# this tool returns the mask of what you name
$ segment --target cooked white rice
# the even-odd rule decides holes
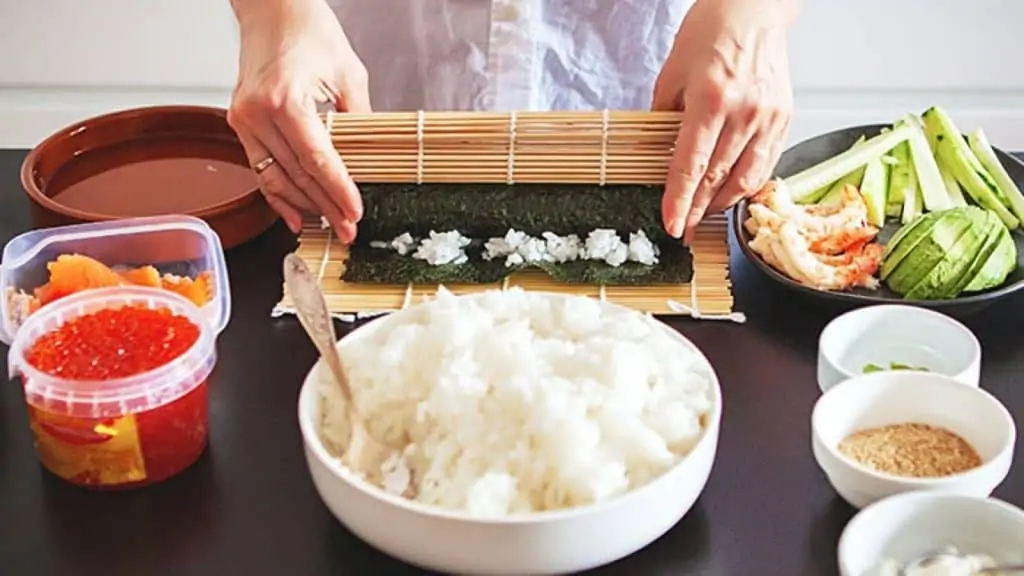
[[[623,240],[617,231],[610,229],[596,229],[590,232],[585,240],[574,234],[559,236],[550,232],[544,232],[540,238],[530,236],[519,230],[509,229],[503,237],[489,239],[483,242],[482,259],[489,260],[504,258],[506,266],[516,266],[526,263],[561,263],[578,260],[593,260],[602,261],[616,268],[629,260],[650,266],[658,264],[659,247],[647,237],[643,230],[628,234],[628,242]],[[469,258],[464,250],[474,241],[455,230],[439,233],[432,230],[427,238],[417,239],[407,232],[389,241],[374,240],[369,246],[380,249],[391,249],[404,256],[412,252],[412,257],[423,260],[432,265],[461,264],[468,262]]]
[[[386,490],[400,495],[412,477],[419,502],[482,516],[501,516],[572,507],[605,500],[648,483],[685,457],[700,439],[712,399],[708,365],[701,357],[669,335],[655,319],[636,312],[603,306],[596,300],[575,296],[557,300],[516,289],[489,292],[479,297],[459,298],[441,289],[434,303],[379,320],[365,337],[348,341],[342,350],[356,399],[373,435],[387,442],[410,442],[400,463],[394,460],[360,472]],[[349,427],[342,397],[323,371],[321,386],[323,413],[321,435],[328,448],[347,445]]]

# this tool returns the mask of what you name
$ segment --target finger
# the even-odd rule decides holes
[[[771,160],[776,141],[774,134],[767,131],[760,131],[752,139],[738,160],[735,169],[718,193],[709,207],[709,211],[722,211],[760,190],[770,177],[772,166]]]
[[[350,220],[339,205],[324,190],[313,176],[309,174],[275,123],[267,118],[255,122],[270,153],[296,187],[290,192],[302,200],[291,202],[293,205],[300,201],[309,206],[312,213],[321,214],[325,217],[342,240],[346,242],[350,240],[344,233],[348,228],[344,223]],[[271,166],[266,172],[270,172],[275,166]],[[285,196],[290,201],[294,196]]]
[[[356,222],[362,217],[362,203],[358,188],[350,176],[340,156],[334,149],[329,132],[311,107],[304,106],[298,101],[292,98],[286,105],[282,114],[275,115],[274,122],[298,158],[300,166],[318,183],[332,204],[338,207],[350,221]]]
[[[341,228],[336,230],[336,233],[341,240],[345,243],[350,244],[355,241],[357,234],[357,225],[347,220],[341,224]]]
[[[281,215],[289,229],[295,234],[299,234],[302,229],[303,218],[299,210],[295,208],[282,198],[274,195],[265,194],[265,198],[269,206],[276,212]]]
[[[272,165],[260,174],[256,174],[260,189],[271,208],[283,218],[286,224],[293,233],[300,233],[303,219],[300,209],[294,206],[284,198],[294,196],[297,190],[284,171]],[[235,129],[236,133],[246,153],[247,158],[251,166],[266,159],[270,154],[264,146],[259,143],[258,139],[242,129]]]
[[[301,212],[306,214],[317,215],[321,214],[320,209],[302,189],[291,175],[295,173],[293,168],[298,166],[298,162],[272,124],[267,128],[267,123],[263,123],[263,128],[258,130],[260,137],[250,137],[254,141],[249,147],[252,151],[251,161],[253,165],[269,157],[274,158],[274,163],[261,174],[261,178],[272,181],[272,185],[277,191],[276,195]]]
[[[704,176],[724,123],[724,115],[702,106],[690,108],[691,112],[684,113],[675,145],[675,151],[669,166],[662,204],[663,218],[666,230],[672,237],[678,238],[682,236],[698,185]]]
[[[736,116],[726,121],[705,175],[699,186],[686,219],[684,238],[684,244],[688,245],[692,242],[696,227],[704,217],[720,189],[733,172],[742,167],[736,166],[737,161],[754,135],[759,124],[756,120],[756,113],[745,116]]]

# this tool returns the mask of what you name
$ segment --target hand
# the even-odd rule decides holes
[[[334,14],[323,0],[266,0],[255,2],[236,0],[233,4],[240,24],[241,48],[238,82],[228,114],[228,122],[238,135],[252,167],[272,157],[273,162],[258,174],[261,188],[268,202],[282,217],[293,232],[301,230],[302,213],[324,215],[343,242],[353,241],[363,209],[358,189],[333,147],[329,133],[317,113],[317,103],[330,103],[339,111],[370,112],[367,72],[352,48]]]
[[[696,227],[707,213],[724,210],[759,189],[767,182],[784,146],[792,111],[792,91],[788,66],[787,28],[795,12],[795,0],[698,0],[683,21],[669,56],[656,82],[652,107],[656,110],[682,110],[683,116],[668,174],[663,200],[663,217],[667,233],[691,245]]]

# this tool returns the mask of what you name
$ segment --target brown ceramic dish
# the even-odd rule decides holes
[[[257,184],[238,139],[227,123],[225,109],[192,106],[164,106],[121,111],[86,120],[55,133],[30,152],[23,163],[21,175],[22,184],[31,201],[31,220],[34,227],[48,227],[86,222],[165,214],[186,214],[204,219],[218,233],[225,249],[241,244],[264,232],[278,218],[258,191]]]

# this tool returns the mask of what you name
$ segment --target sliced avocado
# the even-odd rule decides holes
[[[973,225],[973,220],[959,210],[946,210],[939,213],[937,223],[912,247],[910,251],[888,276],[885,283],[897,294],[905,295],[913,288],[941,262],[957,242]]]
[[[930,213],[921,216],[900,228],[889,241],[883,254],[880,277],[883,281],[899,264],[920,240],[928,234],[938,220],[940,213]]]
[[[1009,229],[1004,228],[1000,233],[1000,237],[997,246],[975,277],[971,279],[964,291],[969,292],[977,292],[996,287],[1003,283],[1007,276],[1017,267],[1017,249]]]
[[[972,206],[954,209],[961,213],[964,218],[970,221],[969,225],[927,274],[905,294],[906,299],[921,300],[936,300],[945,298],[945,287],[955,282],[970,265],[989,235],[988,211]]]
[[[901,226],[893,235],[887,243],[883,257],[887,258],[891,255],[898,244],[917,226],[924,222],[929,221],[934,222],[934,218],[930,218],[926,215],[923,215],[906,224]]]
[[[985,241],[977,252],[970,264],[956,280],[942,290],[945,298],[954,298],[960,295],[968,285],[980,272],[998,246],[1005,230],[1005,226],[999,218],[992,211],[987,211],[988,229]]]
[[[903,263],[907,256],[915,252],[919,244],[931,235],[941,222],[947,222],[944,226],[948,226],[948,222],[959,219],[955,217],[946,216],[945,212],[934,212],[923,215],[907,225],[913,227],[902,236],[898,231],[894,238],[895,242],[890,241],[886,251],[883,255],[880,277],[884,281]]]

